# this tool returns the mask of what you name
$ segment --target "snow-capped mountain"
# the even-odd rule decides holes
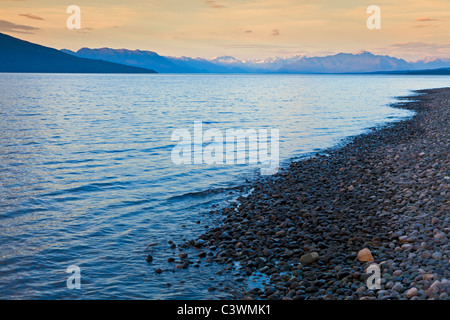
[[[83,48],[76,52],[66,50],[62,51],[79,57],[102,60],[150,69],[163,73],[364,73],[389,71],[415,70],[445,68],[450,68],[450,59],[446,58],[429,57],[415,62],[408,62],[402,59],[385,55],[376,55],[366,51],[361,51],[355,54],[349,53],[341,53],[320,57],[310,57],[298,55],[287,57],[273,57],[265,59],[256,59],[240,60],[230,56],[222,56],[211,59],[184,57],[159,56],[156,52],[149,51],[105,48],[96,49]]]

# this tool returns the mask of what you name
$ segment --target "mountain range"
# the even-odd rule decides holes
[[[162,56],[152,51],[103,48],[98,49],[82,48],[76,52],[64,49],[58,50],[25,41],[0,33],[0,72],[75,73],[210,73],[281,73],[304,74],[339,73],[377,73],[400,74],[448,74],[450,69],[450,59],[428,58],[414,62],[408,62],[404,60],[386,55],[377,55],[364,51],[355,54],[349,53],[341,53],[320,57],[308,57],[299,55],[290,57],[276,57],[264,59],[256,59],[240,60],[230,56],[223,56],[211,59],[184,57]]]
[[[78,57],[103,60],[143,68],[150,68],[162,73],[305,73],[309,74],[322,73],[363,73],[422,70],[427,69],[450,68],[450,59],[429,58],[415,62],[411,62],[386,55],[377,55],[364,51],[355,54],[347,53],[341,53],[320,57],[295,56],[291,57],[276,57],[265,59],[258,59],[240,60],[230,56],[223,56],[211,59],[184,57],[178,57],[163,56],[151,51],[103,48],[97,49],[83,48],[75,52],[68,50],[61,51]]]
[[[127,65],[104,61],[82,58],[67,54],[55,49],[35,44],[25,41],[0,33],[0,72],[16,72],[39,73],[156,73],[153,70]]]

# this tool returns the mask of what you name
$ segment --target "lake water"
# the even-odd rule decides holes
[[[282,75],[86,75],[0,74],[0,298],[57,299],[203,299],[228,297],[222,289],[234,273],[215,274],[222,266],[202,264],[200,268],[177,270],[165,260],[178,251],[169,248],[169,239],[178,244],[199,234],[221,218],[210,213],[214,206],[225,206],[239,194],[236,187],[260,173],[256,165],[175,165],[170,158],[175,143],[170,140],[174,129],[186,129],[193,133],[194,121],[202,121],[204,130],[215,128],[223,132],[227,129],[278,129],[280,133],[280,158],[283,163],[338,144],[345,138],[366,132],[368,128],[410,117],[412,112],[389,107],[396,97],[410,94],[410,90],[450,86],[450,77],[424,76]],[[68,290],[66,268],[75,264],[81,268],[81,290]],[[155,260],[149,265],[144,259],[150,253]],[[211,293],[207,290],[212,284],[219,289]],[[155,274],[156,267],[165,270],[162,274]]]

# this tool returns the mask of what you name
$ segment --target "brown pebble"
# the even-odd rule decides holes
[[[374,259],[372,255],[370,250],[367,248],[363,248],[365,249],[360,250],[357,255],[357,259],[360,261],[365,262],[374,261]]]

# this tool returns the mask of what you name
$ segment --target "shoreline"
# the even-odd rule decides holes
[[[191,241],[185,247],[201,247],[210,254],[205,258],[227,266],[239,261],[244,277],[259,272],[271,278],[263,290],[254,288],[247,292],[232,292],[235,299],[291,300],[334,299],[368,300],[383,299],[449,299],[450,291],[449,239],[450,225],[450,180],[449,161],[450,88],[417,90],[418,95],[399,97],[401,101],[391,106],[412,110],[417,113],[411,118],[373,129],[369,133],[356,136],[344,146],[328,149],[314,157],[292,163],[273,176],[252,182],[253,192],[245,198],[240,197],[238,206],[219,210],[223,217],[221,225],[211,228],[196,241]],[[366,268],[374,262],[380,269],[380,290],[367,289],[367,280],[371,275]],[[369,259],[374,261],[362,261],[358,253],[362,249],[370,249]],[[203,252],[199,258],[207,256]]]

